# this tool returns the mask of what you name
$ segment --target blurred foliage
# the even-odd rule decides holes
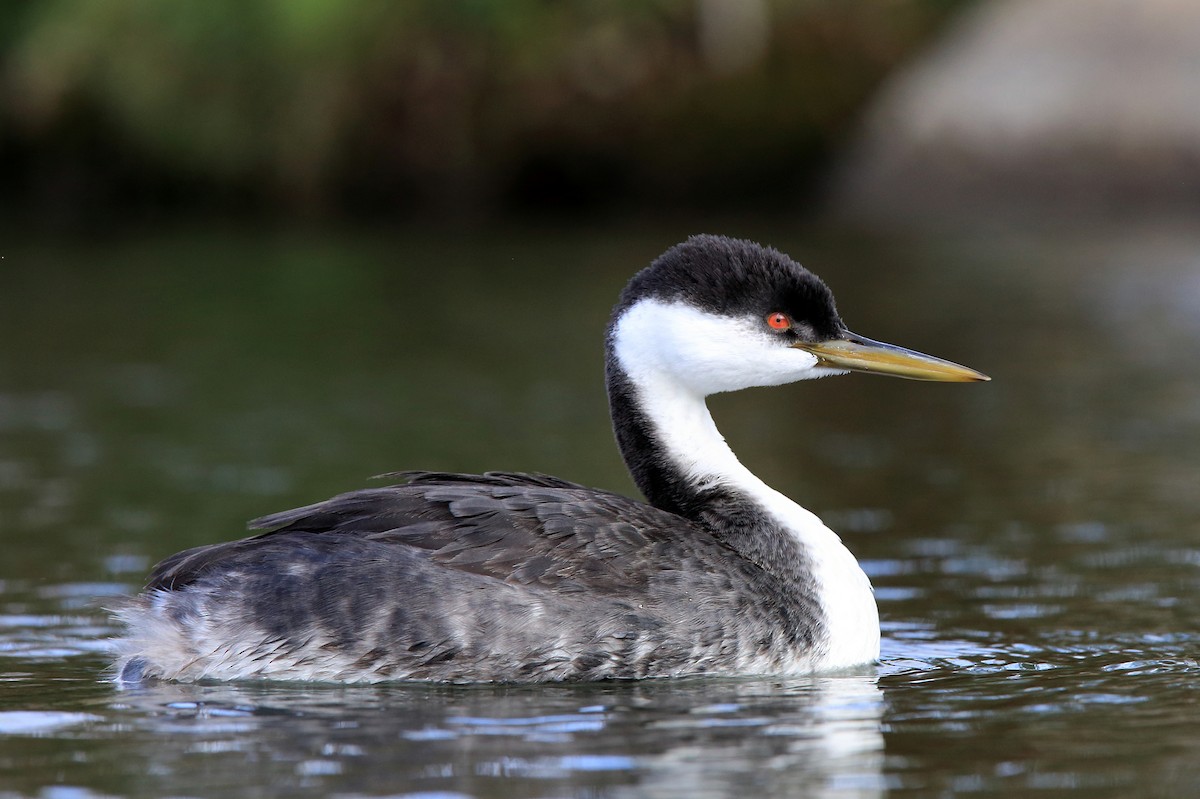
[[[516,206],[568,208],[612,200],[699,204],[794,196],[843,133],[871,88],[964,0],[609,0],[179,0],[8,0],[0,34],[4,105],[0,117],[0,167],[6,174],[3,200],[12,209],[63,214],[142,205],[169,207],[205,201],[222,208],[277,207],[313,214],[431,212],[468,215]]]

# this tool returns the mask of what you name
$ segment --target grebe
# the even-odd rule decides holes
[[[674,246],[631,279],[616,305],[606,336],[606,379],[615,437],[626,464],[648,504],[544,475],[494,472],[481,475],[400,472],[401,485],[360,490],[251,522],[259,536],[181,551],[155,566],[145,591],[114,611],[128,631],[117,643],[118,682],[262,679],[355,682],[422,680],[462,682],[592,680],[698,675],[791,674],[838,670],[873,663],[879,655],[879,619],[869,579],[839,538],[814,515],[767,486],[740,463],[716,428],[704,401],[709,394],[857,371],[939,381],[977,381],[989,378],[966,367],[856,336],[843,325],[827,285],[786,255],[748,241],[704,235]]]

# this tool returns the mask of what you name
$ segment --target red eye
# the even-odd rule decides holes
[[[790,328],[792,323],[789,317],[785,314],[781,312],[775,312],[770,314],[766,318],[767,324],[772,328],[778,330],[786,330]]]

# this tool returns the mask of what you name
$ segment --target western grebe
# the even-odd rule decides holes
[[[989,378],[966,367],[856,336],[842,323],[826,284],[784,254],[747,241],[704,235],[674,246],[631,279],[615,308],[606,336],[606,386],[617,443],[634,480],[650,504],[539,474],[401,472],[399,485],[360,490],[254,521],[255,537],[182,551],[156,565],[145,591],[114,611],[128,631],[117,643],[119,681],[264,679],[357,682],[392,680],[477,681],[595,680],[691,675],[792,674],[836,670],[871,663],[879,654],[879,621],[870,581],[840,539],[812,514],[762,482],[739,462],[716,428],[704,401],[709,394],[857,371],[941,381],[977,381]]]

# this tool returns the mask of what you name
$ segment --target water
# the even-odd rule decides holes
[[[877,588],[884,632],[882,665],[861,674],[805,679],[691,680],[573,686],[444,686],[170,685],[118,692],[103,678],[112,626],[101,609],[106,599],[135,590],[154,560],[185,547],[238,536],[246,519],[364,485],[371,475],[399,468],[534,469],[632,492],[609,438],[600,381],[600,331],[623,280],[684,230],[436,236],[184,235],[98,244],[4,245],[0,288],[0,797],[199,796],[623,797],[630,796],[1190,796],[1199,793],[1200,559],[1200,232],[1165,229],[1046,238],[917,241],[812,233],[761,233],[823,274],[856,332],[964,362],[995,377],[989,385],[935,385],[860,376],[714,398],[716,419],[745,462],[768,481],[822,515],[858,553]]]

